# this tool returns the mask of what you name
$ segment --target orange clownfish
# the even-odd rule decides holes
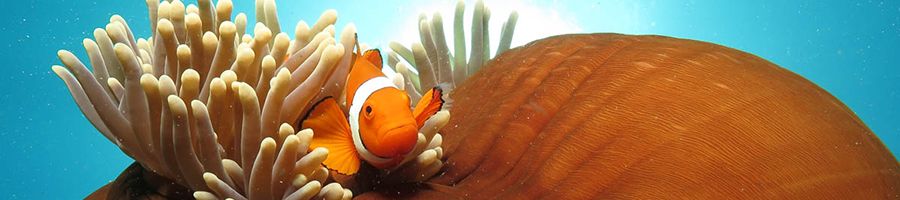
[[[369,50],[360,55],[358,47],[356,56],[363,55],[354,60],[346,82],[346,101],[349,105],[349,112],[346,116],[334,97],[326,97],[314,105],[301,122],[301,127],[310,128],[315,132],[309,148],[326,147],[330,152],[323,164],[330,169],[346,175],[354,174],[359,170],[362,159],[378,169],[387,169],[397,166],[414,147],[418,138],[418,131],[428,118],[440,110],[443,104],[441,88],[436,87],[427,92],[411,111],[410,106],[410,99],[405,91],[399,89],[381,72],[382,60],[380,53],[377,49]]]

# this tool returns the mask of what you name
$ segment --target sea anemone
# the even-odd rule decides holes
[[[810,81],[754,55],[710,43],[666,37],[611,34],[575,34],[549,37],[512,49],[497,57],[453,92],[456,105],[451,110],[455,116],[443,130],[447,170],[419,185],[402,190],[386,190],[364,194],[360,198],[386,198],[450,199],[454,198],[517,199],[551,198],[570,199],[896,199],[900,193],[900,166],[891,153],[853,112],[830,94]]]
[[[388,170],[372,173],[370,169],[353,178],[338,177],[338,180],[356,191],[364,191],[411,182],[416,183],[424,181],[438,174],[444,168],[442,143],[444,138],[438,131],[448,123],[453,100],[448,95],[455,87],[477,71],[492,58],[490,52],[488,26],[491,11],[480,0],[475,3],[471,34],[472,53],[467,62],[466,43],[463,25],[464,0],[459,0],[455,6],[454,29],[455,53],[450,53],[444,34],[443,23],[440,13],[435,13],[431,19],[424,13],[419,16],[419,30],[421,43],[413,43],[411,50],[396,42],[390,42],[386,65],[393,68],[396,73],[385,73],[399,89],[405,90],[412,102],[418,102],[426,92],[432,88],[440,86],[444,91],[443,97],[446,102],[441,111],[430,118],[420,130],[419,141],[410,155],[419,155],[414,157],[408,157],[402,162],[407,164]],[[494,55],[498,55],[509,49],[518,15],[514,10],[503,24],[500,43]]]
[[[435,12],[429,20],[428,14],[422,13],[418,19],[420,42],[412,43],[410,49],[397,42],[392,42],[388,45],[392,51],[388,52],[388,60],[387,64],[400,74],[407,92],[414,101],[418,99],[428,90],[440,84],[449,85],[448,89],[454,88],[480,69],[485,64],[492,59],[490,51],[489,22],[491,15],[490,9],[480,0],[475,2],[471,26],[470,54],[467,54],[463,21],[465,6],[464,0],[460,0],[456,3],[453,25],[453,41],[445,39],[443,20],[440,13]],[[493,55],[499,55],[510,48],[513,35],[518,17],[517,12],[513,11],[503,23],[501,31],[499,45]],[[449,42],[453,42],[453,53],[449,48]]]
[[[333,181],[328,170],[320,164],[328,156],[328,148],[307,149],[315,130],[298,130],[293,125],[316,98],[324,96],[339,96],[350,65],[356,30],[351,23],[341,31],[339,43],[335,38],[336,11],[328,10],[311,27],[301,20],[297,25],[294,39],[280,31],[274,0],[256,0],[256,22],[252,34],[245,34],[247,19],[243,12],[232,19],[232,4],[230,0],[220,0],[215,5],[209,0],[200,0],[197,5],[184,5],[180,0],[168,1],[147,0],[152,33],[152,37],[135,39],[129,26],[122,17],[114,15],[105,29],[98,28],[94,32],[95,39],[84,39],[84,45],[93,70],[89,70],[72,52],[61,50],[57,54],[64,66],[52,66],[53,70],[65,83],[79,108],[96,129],[144,168],[192,191],[196,199],[306,199],[314,197],[330,199],[352,198],[352,192]],[[381,172],[385,180],[416,181],[435,174],[434,163],[439,163],[441,138],[435,134],[449,119],[449,114],[445,110],[429,119],[421,131],[416,149],[405,161],[410,161],[394,170]]]

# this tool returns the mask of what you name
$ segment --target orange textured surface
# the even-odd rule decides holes
[[[900,165],[873,133],[841,102],[808,80],[754,55],[710,43],[657,36],[635,36],[611,34],[557,36],[536,41],[498,56],[451,95],[453,101],[451,121],[443,130],[446,164],[444,172],[414,191],[399,197],[453,198],[489,198],[630,199],[718,199],[724,198],[767,199],[775,198],[798,199],[900,199]],[[362,197],[398,197],[383,193],[362,195]]]

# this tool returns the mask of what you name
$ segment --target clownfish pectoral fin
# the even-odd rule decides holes
[[[381,70],[383,65],[382,61],[382,58],[380,52],[380,50],[376,49],[371,49],[366,51],[363,55],[364,58],[371,63],[376,67]]]
[[[359,169],[361,161],[355,148],[347,120],[341,108],[333,97],[327,97],[314,105],[302,122],[301,127],[313,129],[313,137],[309,147],[310,150],[320,147],[325,148],[330,152],[323,164],[328,168],[342,174],[349,175],[355,174]]]
[[[441,110],[444,100],[442,99],[443,91],[440,87],[434,87],[423,95],[422,97],[416,105],[413,111],[413,115],[416,121],[419,129],[423,126],[426,120],[436,113]]]

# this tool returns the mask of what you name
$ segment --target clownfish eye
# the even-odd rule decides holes
[[[365,107],[366,115],[367,117],[371,117],[372,113],[372,107],[369,105]]]

